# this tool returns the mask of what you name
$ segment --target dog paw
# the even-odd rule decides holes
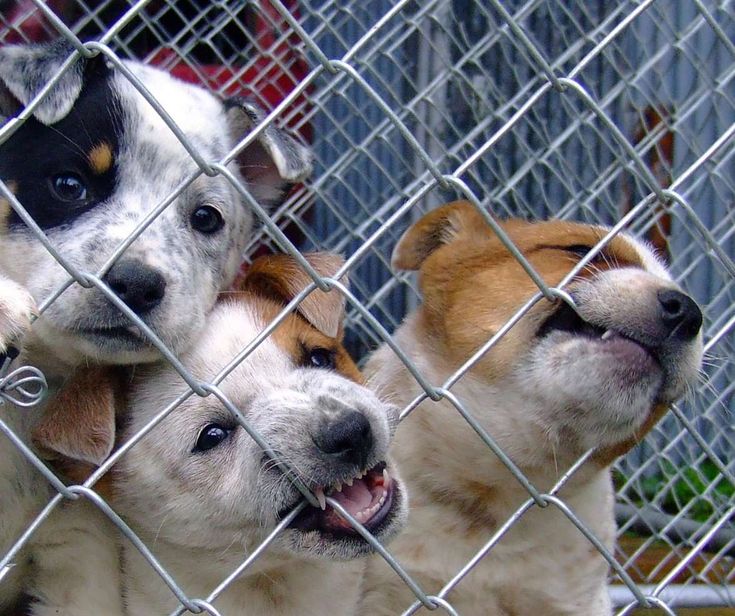
[[[16,356],[20,348],[20,341],[30,328],[32,317],[37,314],[36,303],[32,297],[25,288],[5,278],[0,278],[0,355]]]

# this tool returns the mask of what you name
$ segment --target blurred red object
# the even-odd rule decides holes
[[[165,68],[173,75],[185,81],[202,84],[224,96],[241,96],[254,99],[268,109],[274,108],[308,75],[309,67],[300,50],[300,40],[298,36],[268,0],[262,0],[256,4],[258,9],[251,25],[248,39],[251,57],[245,58],[242,66],[227,66],[216,64],[197,64],[180,57],[175,49],[162,47],[149,58],[151,64]],[[311,126],[302,121],[308,109],[308,87],[285,111],[284,116],[289,126],[297,130],[307,142],[311,142],[313,137]],[[284,0],[284,4],[296,19],[300,17],[297,0]]]
[[[57,34],[54,28],[48,21],[43,13],[32,0],[0,1],[0,25],[2,29],[0,33],[0,43],[7,44],[15,44],[27,42],[42,42],[55,38]],[[68,4],[68,0],[47,0],[46,5],[59,16],[63,15]]]
[[[141,58],[145,56],[147,62],[164,69],[182,80],[203,85],[225,96],[242,96],[254,99],[267,109],[271,109],[280,103],[308,73],[309,67],[302,53],[299,38],[269,0],[259,0],[249,3],[248,18],[239,23],[241,36],[234,42],[242,52],[242,59],[235,57],[231,64],[206,64],[194,58],[180,56],[174,47],[152,46],[148,40],[138,46]],[[42,42],[57,38],[58,32],[32,0],[0,0],[0,43]],[[284,115],[288,120],[288,125],[297,130],[307,142],[312,140],[311,126],[302,122],[308,106],[305,91],[289,108]],[[73,29],[76,21],[85,16],[84,7],[73,0],[47,0],[46,6]],[[125,2],[108,4],[103,17],[111,24],[129,7]],[[297,20],[300,16],[298,0],[283,0],[284,4]],[[155,7],[167,6],[153,1],[149,7],[152,16]],[[170,32],[170,39],[175,39],[179,32]]]

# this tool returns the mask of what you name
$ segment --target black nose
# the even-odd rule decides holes
[[[690,340],[697,335],[702,325],[703,317],[698,305],[687,294],[674,290],[663,290],[658,293],[658,298],[662,309],[661,318],[668,332],[668,336],[674,337],[681,340]]]
[[[165,293],[166,282],[161,274],[156,270],[136,260],[130,259],[119,261],[108,271],[104,279],[115,294],[139,316],[150,311],[161,303]]]
[[[364,468],[373,446],[373,436],[369,421],[362,413],[355,411],[349,411],[338,419],[325,425],[314,438],[314,442],[321,451],[342,462],[354,464],[359,468]]]

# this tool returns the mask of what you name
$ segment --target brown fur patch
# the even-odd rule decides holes
[[[87,155],[87,157],[90,167],[95,174],[102,175],[111,169],[114,161],[114,157],[112,147],[107,142],[101,142],[94,146]]]
[[[286,594],[289,590],[286,581],[286,577],[282,572],[272,569],[267,572],[255,575],[249,583],[255,591],[264,595],[274,608],[282,606],[285,602]]]
[[[302,300],[293,313],[284,319],[271,335],[274,342],[293,358],[295,365],[303,364],[307,353],[314,348],[326,349],[334,354],[335,370],[355,382],[363,383],[363,377],[342,345],[343,334],[344,298],[338,291],[324,292],[315,290]],[[232,287],[236,290],[227,295],[234,297],[243,292],[242,297],[260,313],[265,323],[271,323],[289,302],[311,283],[312,279],[297,261],[289,255],[279,254],[264,256],[256,259],[242,277]],[[341,256],[331,253],[314,252],[302,255],[321,276],[332,276],[345,263]]]
[[[468,528],[471,532],[491,534],[498,526],[498,520],[488,512],[495,508],[498,498],[498,488],[469,480],[459,482],[464,501],[461,511],[468,521]]]
[[[299,313],[295,313],[287,316],[271,335],[271,339],[291,357],[296,364],[302,363],[306,351],[316,348],[323,348],[334,352],[335,364],[335,370],[347,378],[359,383],[363,384],[363,377],[354,362],[341,343],[341,329],[339,337],[335,338],[327,336],[311,325]],[[248,294],[247,301],[262,317],[265,323],[273,321],[283,308],[283,305],[269,299]]]
[[[81,484],[85,482],[114,446],[116,437],[115,422],[115,411],[123,402],[122,383],[122,373],[114,367],[82,367],[66,381],[59,392],[47,405],[42,419],[33,430],[32,439],[41,454],[68,484]],[[94,485],[94,490],[106,499],[112,495],[111,476],[108,472]],[[89,461],[95,458],[95,465]]]
[[[274,254],[258,258],[253,262],[243,278],[239,279],[233,289],[252,291],[259,295],[287,304],[314,282],[311,277],[295,258],[286,254]],[[338,291],[323,292],[316,289],[303,298],[296,309],[309,323],[328,336],[341,337],[345,303],[343,295]],[[322,252],[305,253],[303,256],[320,276],[333,276],[344,263],[344,259],[337,254]]]
[[[424,299],[419,324],[427,331],[426,336],[437,340],[443,353],[458,366],[496,333],[520,307],[538,292],[538,288],[515,258],[492,231],[484,219],[470,203],[454,202],[435,211],[404,235],[394,254],[404,263],[420,268],[419,281]],[[501,222],[502,228],[546,283],[555,287],[580,259],[566,249],[579,246],[593,247],[604,235],[604,230],[592,226],[562,221],[532,222],[510,220]],[[537,328],[557,305],[541,299],[531,310],[479,363],[475,370],[482,373],[484,381],[493,381],[509,371],[517,359],[530,344]],[[617,235],[579,277],[591,276],[596,271],[622,266],[640,266],[640,259],[634,245]],[[441,226],[440,232],[432,225],[432,221]],[[447,233],[448,223],[453,231]]]

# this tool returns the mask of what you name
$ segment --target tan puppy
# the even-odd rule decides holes
[[[353,559],[371,553],[371,547],[328,504],[333,498],[383,542],[399,529],[406,516],[401,484],[386,456],[397,420],[397,408],[385,404],[361,384],[362,377],[342,345],[344,298],[336,291],[327,294],[315,290],[219,384],[221,390],[323,506],[305,508],[249,569],[235,580],[212,603],[223,615],[347,615],[355,613],[365,561]],[[112,505],[143,540],[189,597],[205,598],[251,554],[280,521],[303,500],[303,496],[217,398],[192,396],[164,418],[112,468]],[[206,327],[180,359],[200,382],[211,382],[312,280],[290,256],[272,256],[255,261],[238,291],[222,298],[207,318]],[[121,409],[123,442],[135,435],[186,388],[170,364],[162,363],[137,367]],[[126,539],[123,543],[122,591],[127,616],[146,616],[172,613],[179,602],[138,552]],[[68,420],[76,411],[73,395],[60,397],[48,418],[60,417],[69,427],[67,431],[46,425],[43,451],[64,452],[64,470],[72,474],[74,450],[82,440],[66,436],[63,445],[51,441],[84,423]],[[309,254],[310,263],[323,275],[332,275],[343,263],[337,255]],[[96,585],[89,585],[88,595],[69,597],[77,608],[63,613],[88,614],[87,604],[98,605]],[[39,597],[52,597],[66,608],[62,579],[35,590]],[[68,558],[90,558],[75,552],[74,541],[68,541]]]
[[[614,540],[613,493],[608,465],[642,436],[695,379],[701,359],[701,312],[691,298],[680,292],[664,267],[643,243],[620,234],[566,288],[578,305],[579,316],[565,304],[540,300],[451,390],[539,490],[548,490],[584,451],[597,446],[595,455],[560,492],[560,497],[609,548]],[[425,401],[400,424],[393,448],[412,500],[407,529],[390,548],[430,595],[438,593],[466,564],[529,495],[448,401]],[[394,251],[394,266],[418,271],[423,305],[398,328],[394,339],[431,383],[439,386],[539,290],[471,204],[458,201],[432,211],[405,233]],[[529,510],[447,598],[462,616],[605,616],[611,609],[605,581],[608,565],[593,546],[554,505]],[[558,221],[535,223],[508,220],[502,227],[549,285],[557,284],[606,232],[603,228]],[[384,345],[371,356],[366,368],[370,386],[386,399],[405,407],[422,391],[394,352]],[[380,559],[370,564],[362,615],[401,614],[416,598]]]

